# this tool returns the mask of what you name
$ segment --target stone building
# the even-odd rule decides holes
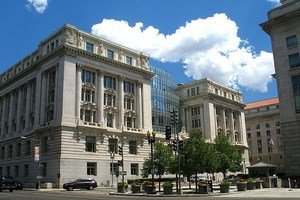
[[[136,51],[92,35],[82,31],[71,25],[65,25],[41,42],[36,50],[0,75],[0,145],[1,149],[0,174],[15,177],[27,186],[34,185],[38,177],[41,182],[57,184],[57,174],[60,174],[60,184],[79,178],[94,178],[99,184],[110,185],[112,180],[110,175],[118,169],[118,161],[122,159],[118,152],[118,146],[124,145],[123,151],[124,157],[124,169],[127,173],[125,179],[139,177],[143,161],[149,154],[149,147],[145,137],[147,131],[152,131],[151,112],[151,79],[154,75],[149,68],[149,56],[141,52]]]
[[[248,103],[245,108],[245,118],[246,124],[247,138],[249,149],[249,160],[251,165],[256,164],[260,162],[269,163],[277,166],[277,172],[282,174],[283,170],[283,150],[281,132],[280,126],[279,105],[279,98],[272,98],[264,100],[250,103]]]
[[[300,182],[300,136],[299,132],[300,128],[300,60],[299,52],[300,50],[299,46],[300,36],[300,0],[282,0],[282,5],[268,12],[268,21],[262,24],[261,25],[264,31],[271,36],[272,45],[277,83],[280,102],[280,117],[284,162],[286,175],[292,177],[298,177],[298,186]]]
[[[210,142],[213,142],[219,132],[225,133],[231,142],[237,146],[243,154],[244,164],[244,168],[249,165],[248,148],[246,135],[246,131],[244,111],[245,104],[243,104],[241,92],[235,90],[222,85],[205,78],[200,80],[180,85],[177,89],[179,95],[180,105],[181,124],[185,127],[187,133],[197,130],[201,132],[206,140]]]

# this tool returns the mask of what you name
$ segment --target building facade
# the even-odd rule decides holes
[[[40,43],[37,50],[0,75],[0,144],[1,150],[0,171],[2,175],[15,177],[27,186],[34,185],[37,177],[42,182],[51,183],[55,185],[64,183],[77,178],[94,178],[101,185],[110,185],[112,180],[111,174],[119,169],[117,160],[122,160],[118,152],[118,147],[123,146],[125,179],[138,177],[145,157],[148,157],[150,149],[146,137],[146,131],[152,131],[151,112],[151,79],[154,74],[149,69],[149,56],[145,54],[97,37],[82,31],[71,25],[65,25]],[[61,175],[59,184],[57,175]]]
[[[261,162],[269,163],[277,166],[277,173],[283,173],[283,149],[281,133],[280,124],[280,119],[279,98],[273,98],[256,102],[248,103],[245,108],[245,118],[246,124],[247,138],[249,149],[249,160],[251,165]]]
[[[268,33],[271,37],[275,68],[280,103],[280,118],[283,149],[283,153],[286,175],[292,177],[298,177],[298,183],[300,183],[300,135],[299,133],[300,127],[300,60],[299,52],[300,52],[299,44],[300,38],[300,0],[282,0],[282,5],[268,12],[268,21],[262,24],[261,25],[264,31]]]
[[[203,79],[183,85],[180,85],[177,89],[180,96],[180,113],[182,122],[181,123],[185,128],[187,133],[194,131],[198,131],[202,133],[205,139],[209,142],[213,142],[219,132],[225,133],[232,144],[234,144],[239,148],[243,155],[244,163],[244,168],[249,165],[248,148],[246,135],[246,131],[244,111],[245,104],[243,104],[242,95],[240,92],[221,85],[208,79]]]
[[[161,69],[160,68],[151,66],[151,70],[156,74],[152,79],[151,95],[152,107],[152,126],[153,130],[164,135],[165,133],[166,126],[171,125],[171,111],[174,109],[179,111],[179,98],[176,92],[176,86],[174,78],[169,74]]]

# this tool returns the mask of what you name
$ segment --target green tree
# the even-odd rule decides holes
[[[226,176],[227,171],[236,172],[241,170],[242,156],[240,150],[239,152],[236,146],[231,144],[228,139],[226,135],[223,133],[219,133],[215,140],[215,150],[218,160],[217,172],[222,172],[225,178]]]

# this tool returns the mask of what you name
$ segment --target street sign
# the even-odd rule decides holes
[[[44,177],[41,176],[37,176],[37,179],[42,179]]]
[[[127,175],[127,171],[120,171],[120,175]]]

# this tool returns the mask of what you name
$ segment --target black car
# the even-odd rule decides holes
[[[69,191],[72,191],[74,189],[83,189],[92,190],[97,187],[97,182],[93,179],[78,179],[74,181],[69,183],[65,183],[63,186],[63,188]]]
[[[16,181],[15,184],[15,189],[18,190],[23,190],[23,183],[19,181]]]
[[[10,192],[14,192],[13,191],[15,188],[15,180],[11,177],[1,177],[0,184],[0,192],[2,192],[2,190],[9,190]]]

